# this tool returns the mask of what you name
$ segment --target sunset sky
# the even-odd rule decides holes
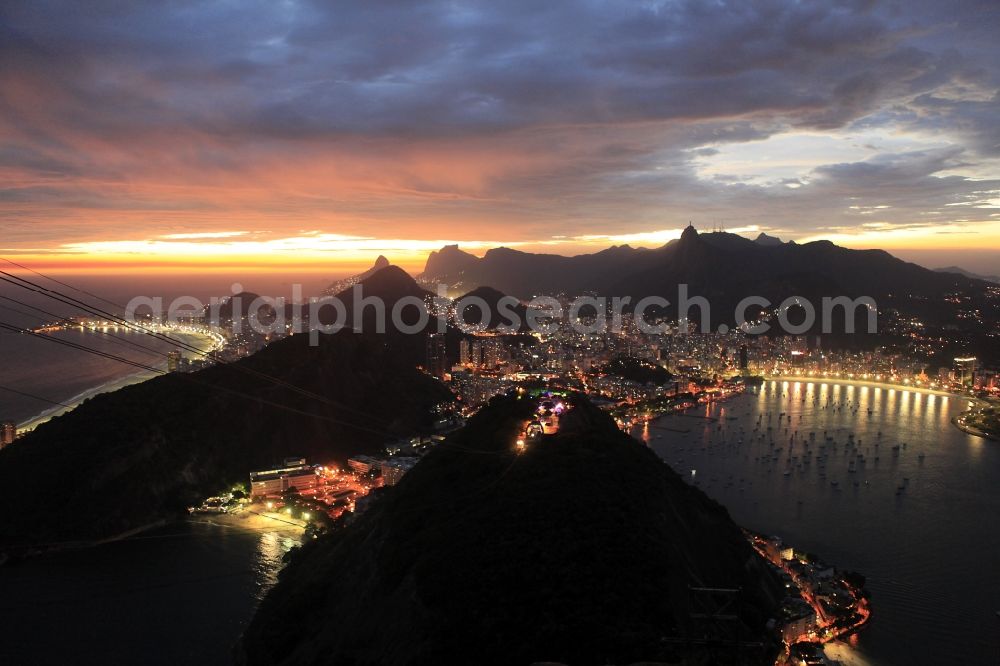
[[[981,272],[1000,273],[1000,9],[996,1],[818,2],[312,2],[299,0],[138,2],[36,0],[0,6],[0,254],[41,270],[70,273],[278,271],[338,274],[368,265],[379,252],[416,271],[429,251],[451,242],[477,254],[496,244],[557,253],[589,252],[614,244],[657,246],[675,237],[689,220],[702,229],[720,225],[751,237],[762,231],[799,242],[824,237],[852,247],[880,247],[932,267],[955,264]]]

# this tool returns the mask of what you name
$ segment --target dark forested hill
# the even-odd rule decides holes
[[[309,347],[309,335],[297,335],[274,343],[257,354],[233,364],[214,366],[193,374],[171,374],[93,398],[71,412],[44,424],[0,453],[0,506],[0,548],[107,537],[168,517],[210,493],[247,478],[247,473],[296,454],[318,461],[343,460],[351,454],[378,450],[389,437],[407,435],[430,426],[429,406],[452,397],[445,387],[387,348],[382,338],[345,332],[319,336],[319,346]],[[289,385],[311,392],[315,398],[290,389]],[[267,380],[259,372],[278,379],[286,385]]]
[[[462,314],[463,323],[470,326],[483,325],[487,328],[492,329],[499,327],[511,327],[514,332],[528,330],[526,313],[528,309],[516,299],[490,287],[480,287],[456,299],[456,304],[467,304]],[[488,324],[482,324],[485,316]],[[515,326],[519,321],[521,326]]]
[[[713,653],[709,648],[684,645],[684,637],[704,636],[704,628],[692,625],[692,587],[742,588],[739,612],[744,640],[761,639],[774,604],[775,582],[723,508],[683,481],[647,448],[619,431],[605,414],[582,399],[562,419],[559,433],[532,443],[524,454],[515,454],[512,445],[535,406],[529,399],[497,398],[424,460],[352,525],[308,544],[294,558],[256,614],[237,653],[240,660],[252,664],[495,664],[512,665],[551,661],[577,665],[677,660],[681,656],[695,657],[695,663],[732,663],[732,647]]]

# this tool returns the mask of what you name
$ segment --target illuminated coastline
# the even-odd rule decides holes
[[[766,377],[766,381],[789,383],[822,384],[834,386],[840,385],[870,387],[892,391],[910,392],[964,400],[968,400],[968,406],[966,410],[951,419],[952,425],[967,434],[993,441],[1000,441],[998,434],[978,427],[967,422],[969,418],[991,404],[979,398],[916,384],[896,384],[863,379],[830,377],[774,375]]]
[[[927,385],[916,383],[906,383],[900,384],[862,378],[847,378],[821,375],[817,376],[777,375],[765,375],[765,380],[773,382],[794,382],[835,385],[840,384],[844,385],[867,386],[889,390],[909,391],[951,397],[962,398],[966,396],[935,387],[934,382]]]
[[[31,431],[53,418],[69,412],[85,401],[98,395],[115,391],[131,385],[143,382],[166,373],[167,363],[165,359],[159,366],[160,370],[141,370],[85,390],[64,401],[64,405],[54,406],[41,412],[18,424],[18,431],[24,433]],[[225,348],[226,340],[219,332],[200,326],[159,324],[144,324],[144,328],[157,333],[168,332],[186,342],[202,350],[205,356]],[[135,329],[109,323],[107,327],[97,322],[85,323],[81,322],[72,324],[50,324],[39,328],[32,332],[48,334],[64,331],[77,330],[87,332],[103,333],[116,331],[143,334]]]

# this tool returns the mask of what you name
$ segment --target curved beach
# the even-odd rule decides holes
[[[853,378],[847,379],[836,377],[826,377],[779,375],[764,375],[764,381],[780,381],[810,383],[819,384],[867,386],[886,390],[907,391],[958,398],[967,397],[952,392],[907,384],[897,384],[881,382],[874,380],[857,379]]]
[[[965,411],[952,418],[951,422],[953,426],[965,433],[993,441],[1000,441],[1000,436],[972,425],[966,422],[967,416],[989,404],[978,398],[941,390],[903,384],[891,384],[867,380],[832,378],[826,377],[820,378],[812,377],[776,375],[777,376],[765,376],[765,380],[789,382],[797,382],[821,384],[838,384],[862,386],[869,386],[886,390],[907,391],[918,393],[936,395],[969,401],[969,406]]]
[[[28,432],[51,419],[71,411],[87,400],[101,394],[116,391],[131,385],[143,382],[167,372],[165,359],[162,359],[152,364],[158,371],[146,370],[134,371],[82,391],[71,397],[60,401],[64,405],[54,405],[31,417],[20,422],[17,427],[19,432]],[[173,332],[172,335],[180,341],[208,352],[217,348],[216,342],[210,337],[188,332]]]

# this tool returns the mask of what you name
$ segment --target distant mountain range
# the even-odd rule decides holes
[[[306,545],[291,558],[278,583],[265,598],[236,651],[238,664],[340,664],[358,666],[421,664],[477,664],[485,666],[552,662],[573,664],[687,663],[694,664],[771,663],[777,649],[765,628],[785,590],[722,507],[670,469],[653,452],[619,430],[609,416],[580,397],[560,421],[560,432],[531,444],[525,454],[515,454],[512,444],[533,412],[532,400],[501,396],[477,413],[465,428],[450,436],[352,524]],[[695,617],[701,605],[690,587],[740,589],[731,630],[748,644],[738,652],[698,640],[717,628]]]
[[[680,238],[655,249],[614,246],[595,253],[572,256],[530,253],[502,247],[489,250],[481,259],[451,244],[429,254],[423,273],[416,280],[381,257],[371,269],[335,284],[348,286],[337,295],[350,306],[353,285],[365,284],[365,294],[388,293],[391,303],[407,295],[429,300],[443,283],[452,297],[477,296],[487,302],[491,313],[491,328],[504,321],[498,305],[505,296],[524,301],[541,294],[628,296],[633,305],[646,296],[664,297],[672,303],[657,313],[676,318],[680,285],[686,285],[689,297],[704,296],[711,305],[711,327],[734,323],[736,306],[744,297],[759,296],[776,305],[792,295],[808,299],[818,310],[823,297],[873,297],[881,310],[895,309],[941,325],[967,326],[956,311],[961,308],[945,296],[960,291],[972,298],[961,307],[980,308],[990,321],[996,318],[996,300],[989,297],[990,276],[978,276],[956,268],[933,271],[897,258],[882,250],[853,250],[825,241],[798,244],[761,233],[753,240],[725,232],[700,233],[689,225]],[[420,360],[422,352],[411,336],[404,336],[402,344],[410,346],[411,359]],[[478,308],[466,309],[466,322],[478,323]],[[454,355],[458,337],[449,329],[449,353]],[[864,327],[864,312],[855,312],[856,329]],[[833,330],[843,330],[840,319],[831,323]],[[515,305],[523,323],[525,306]],[[696,307],[691,316],[700,316]]]
[[[825,241],[798,244],[761,234],[754,241],[725,231],[700,234],[690,225],[680,238],[655,249],[614,246],[596,253],[571,256],[529,253],[502,247],[488,250],[481,259],[452,245],[431,253],[419,281],[426,286],[445,284],[455,294],[486,286],[526,300],[540,293],[576,295],[591,292],[604,296],[630,296],[634,301],[646,296],[660,296],[675,302],[680,284],[688,285],[689,294],[707,297],[713,308],[713,322],[716,312],[731,313],[738,301],[747,296],[761,296],[776,304],[794,294],[818,302],[822,296],[870,296],[885,303],[897,299],[905,308],[914,296],[935,303],[948,293],[958,290],[982,294],[988,283],[962,273],[933,271],[899,259],[882,250],[853,250]]]
[[[607,295],[676,294],[676,285],[682,282],[709,292],[715,290],[745,294],[795,289],[802,293],[820,291],[850,295],[879,295],[915,291],[926,295],[943,293],[958,287],[973,288],[978,276],[933,271],[896,258],[883,250],[857,250],[844,248],[827,241],[797,244],[762,234],[754,241],[726,232],[699,233],[689,225],[680,238],[655,249],[614,246],[596,253],[573,256],[528,253],[504,247],[488,250],[481,259],[452,245],[430,254],[420,279],[424,284],[443,283],[460,293],[486,285],[526,300],[538,292],[575,294],[593,291]]]
[[[968,271],[956,266],[951,266],[942,268],[935,269],[936,272],[945,273],[950,273],[959,274],[972,279],[1000,284],[1000,276],[996,275],[981,275]]]

